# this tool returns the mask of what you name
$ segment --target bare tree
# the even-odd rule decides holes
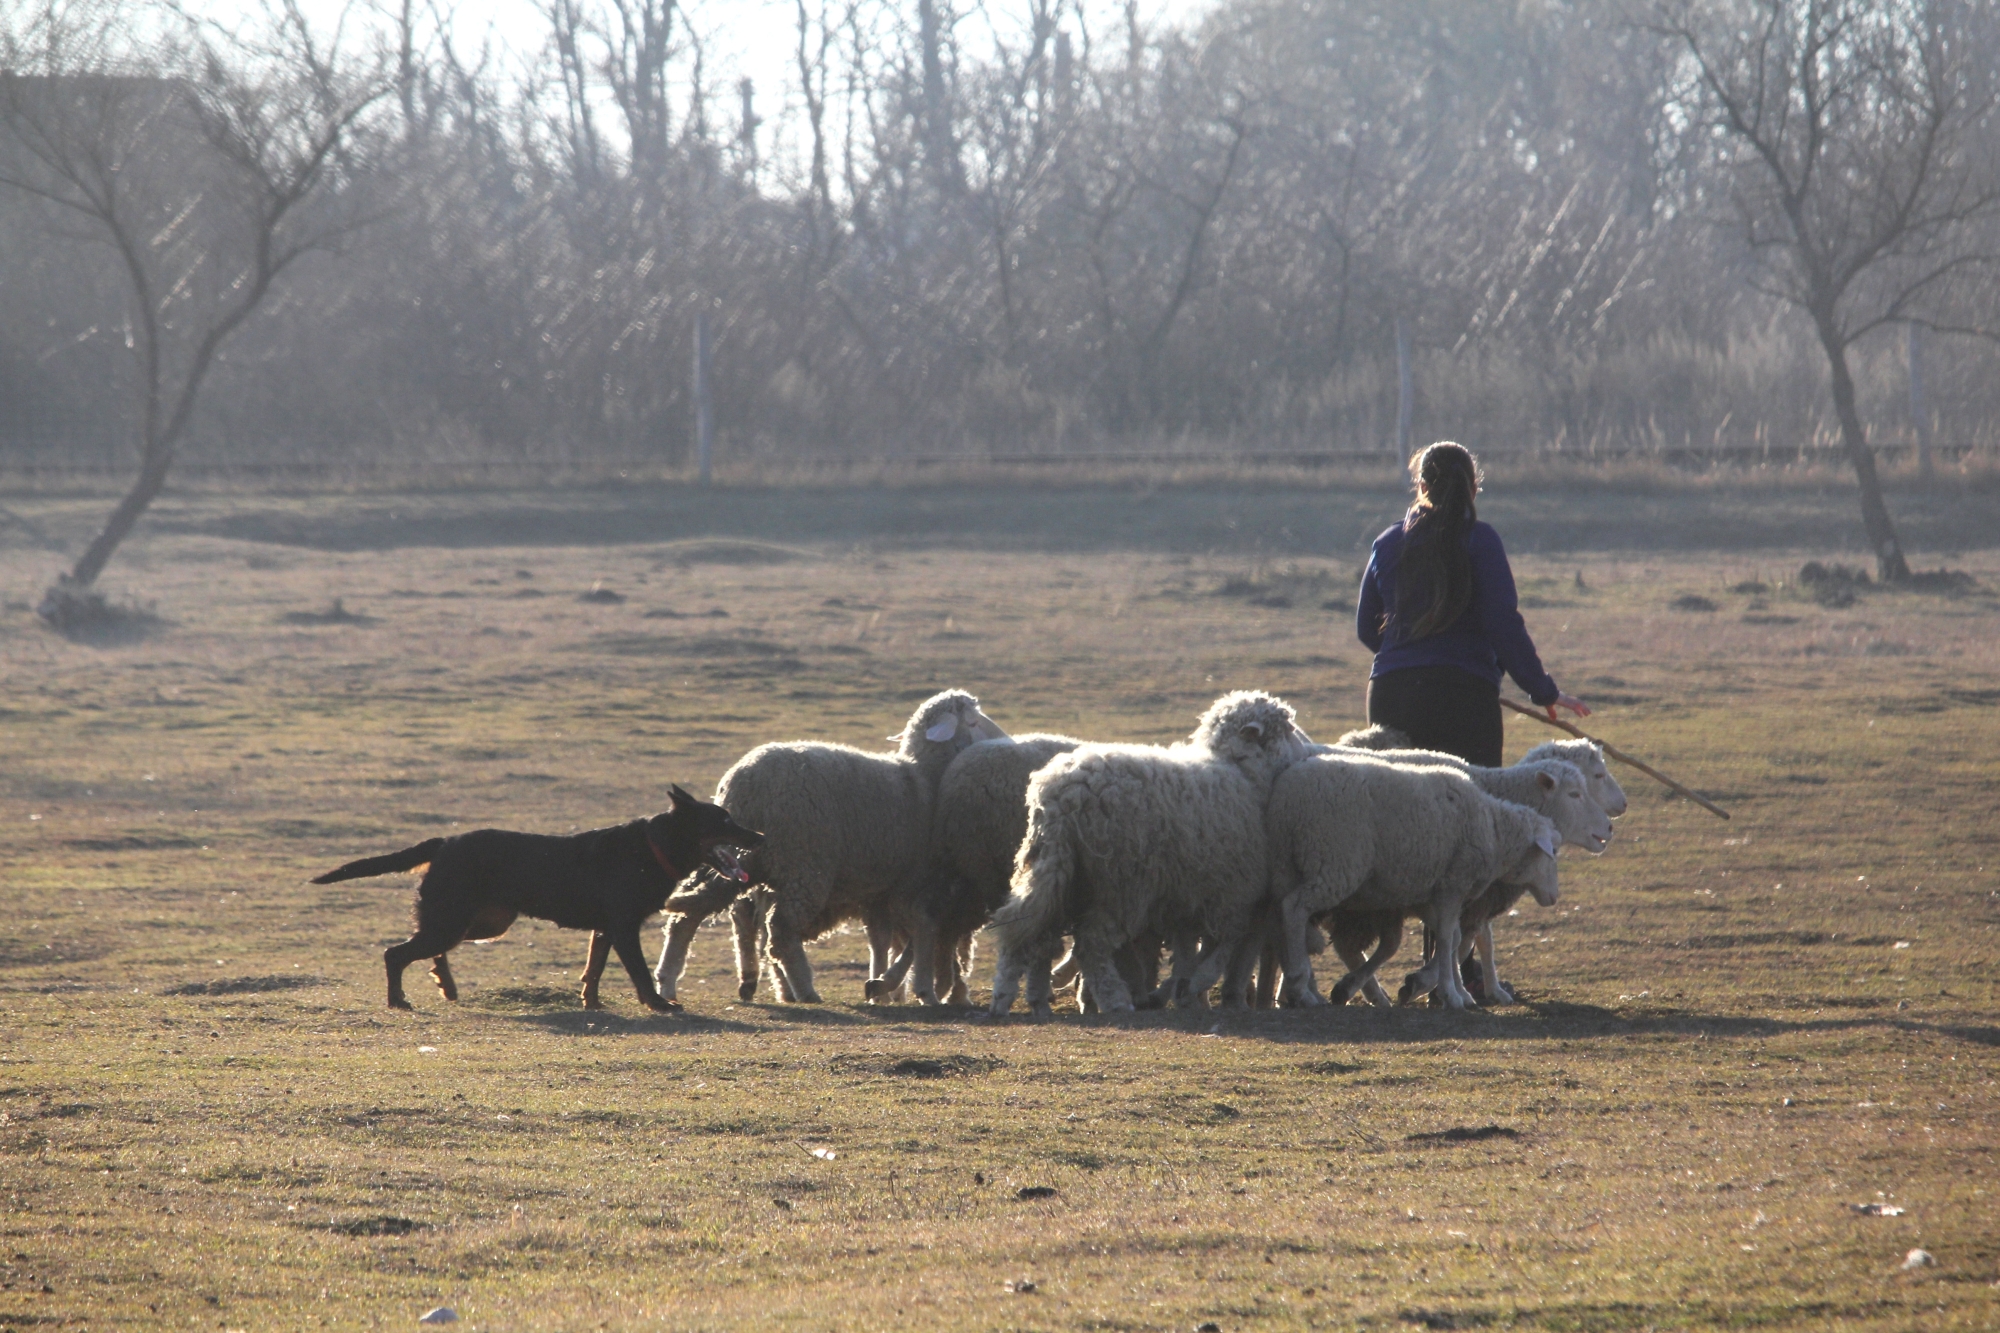
[[[1650,25],[1684,50],[1691,72],[1685,102],[1724,137],[1733,221],[1761,274],[1761,290],[1806,312],[1826,358],[1844,449],[1859,481],[1863,522],[1883,580],[1900,581],[1909,575],[1859,412],[1849,352],[1869,332],[1943,308],[1952,286],[2000,262],[1991,227],[2000,206],[1994,156],[2000,125],[1996,112],[1992,5],[1949,0],[1727,0],[1723,4],[1678,0],[1656,8]]]
[[[233,64],[204,31],[192,31],[178,74],[113,72],[101,47],[79,46],[81,25],[102,33],[97,6],[50,6],[39,34],[39,73],[0,75],[0,104],[9,142],[0,182],[35,195],[71,218],[83,220],[122,270],[128,301],[127,341],[136,364],[138,476],[93,541],[39,604],[42,617],[60,628],[103,607],[89,592],[112,555],[162,490],[218,351],[270,295],[275,281],[304,254],[328,244],[346,228],[339,213],[312,208],[328,179],[329,158],[384,85],[374,81],[329,105],[322,90],[256,59]],[[94,59],[71,60],[79,49]]]

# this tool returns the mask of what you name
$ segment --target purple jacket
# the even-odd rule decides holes
[[[1406,534],[1400,521],[1377,537],[1362,581],[1356,616],[1358,638],[1376,654],[1370,679],[1404,668],[1451,665],[1499,686],[1503,669],[1536,704],[1546,706],[1559,696],[1557,684],[1544,670],[1518,609],[1516,588],[1501,539],[1491,525],[1476,521],[1465,540],[1471,559],[1473,590],[1469,607],[1453,624],[1422,639],[1384,642],[1383,612],[1395,603],[1397,570]]]

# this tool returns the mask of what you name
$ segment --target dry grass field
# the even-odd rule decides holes
[[[24,533],[73,542],[101,500],[11,501],[0,574],[0,1329],[405,1327],[445,1304],[470,1328],[1521,1329],[1990,1329],[2000,1325],[2000,558],[1993,496],[1946,495],[1910,522],[1927,556],[1976,576],[1972,590],[1883,593],[1825,606],[1795,584],[1812,518],[1845,532],[1848,499],[1587,495],[1488,505],[1515,549],[1530,623],[1557,678],[1602,709],[1592,725],[1730,807],[1727,824],[1623,771],[1632,807],[1605,857],[1566,859],[1563,901],[1501,924],[1502,967],[1525,1003],[1477,1014],[1362,1009],[1006,1019],[861,1003],[865,945],[849,933],[813,945],[826,1005],[737,1004],[724,933],[698,939],[677,1017],[644,1015],[614,967],[601,1013],[575,1002],[584,937],[533,923],[454,956],[464,1000],[448,1007],[413,969],[414,1015],[384,1009],[380,949],[406,933],[408,880],[308,885],[336,862],[474,825],[559,832],[653,812],[669,780],[702,790],[754,742],[810,736],[875,746],[933,689],[965,686],[1007,728],[1166,741],[1226,688],[1274,689],[1322,739],[1358,722],[1367,660],[1348,627],[1359,541],[1396,513],[1393,492],[1267,496],[1270,505],[1333,518],[1296,541],[1253,536],[1258,499],[1112,488],[1087,496],[1001,497],[1044,541],[982,540],[1005,527],[961,495],[679,493],[655,514],[625,498],[523,497],[265,501],[211,497],[166,505],[112,572],[158,621],[118,640],[70,644],[40,629],[25,606],[58,563]],[[1510,754],[1546,734],[1515,718]],[[1772,513],[1769,532],[1713,515]],[[894,531],[881,510],[932,514]]]

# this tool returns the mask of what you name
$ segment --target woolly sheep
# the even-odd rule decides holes
[[[1394,954],[1401,940],[1402,921],[1379,914],[1345,911],[1334,914],[1328,926],[1336,951],[1349,968],[1348,980],[1359,977],[1369,1000],[1378,1005],[1390,1004],[1371,968],[1363,974],[1359,969],[1364,950],[1372,949],[1376,968]],[[1605,764],[1602,748],[1593,741],[1580,739],[1539,743],[1515,767],[1545,760],[1560,760],[1574,764],[1585,775],[1590,797],[1612,818],[1624,812],[1628,801]],[[1461,927],[1471,947],[1478,948],[1488,1003],[1512,1003],[1512,993],[1499,979],[1495,965],[1491,922],[1507,911],[1519,896],[1518,891],[1486,894],[1470,903]],[[1412,748],[1405,733],[1381,723],[1341,735],[1334,746],[1367,750],[1396,761],[1452,764],[1472,773],[1475,767],[1452,755]],[[1557,812],[1532,794],[1483,783],[1489,793],[1527,805],[1552,816]],[[1276,961],[1267,948],[1264,973],[1259,982],[1259,1003],[1268,1003]],[[1601,852],[1605,843],[1590,841],[1576,828],[1564,828],[1565,838]],[[1478,769],[1482,773],[1505,773],[1505,769]],[[1336,1000],[1345,1000],[1347,992],[1337,988]]]
[[[1404,765],[1332,751],[1312,756],[1286,770],[1273,785],[1266,812],[1272,895],[1281,914],[1285,933],[1285,988],[1292,1003],[1323,1003],[1309,984],[1305,927],[1313,916],[1339,908],[1421,914],[1439,935],[1436,987],[1452,1009],[1471,1003],[1455,973],[1463,905],[1495,882],[1523,885],[1546,905],[1555,901],[1558,892],[1554,857],[1561,840],[1553,823],[1541,813],[1488,796],[1464,773],[1450,767]]]
[[[1266,888],[1262,805],[1278,773],[1308,752],[1289,705],[1267,694],[1239,691],[1215,701],[1187,740],[1172,746],[1088,745],[1056,758],[1035,774],[1027,789],[1028,831],[1017,858],[1011,897],[992,916],[998,953],[992,1013],[1006,1014],[1024,975],[1034,968],[1028,1001],[1038,1015],[1048,1012],[1048,969],[1064,932],[1075,931],[1075,951],[1087,983],[1105,1013],[1133,1008],[1131,996],[1113,961],[1115,950],[1149,928],[1170,938],[1197,929],[1212,945],[1188,980],[1188,994],[1197,1004],[1225,965],[1238,972],[1240,947],[1255,923]],[[1227,994],[1240,998],[1240,980],[1233,975]]]
[[[1589,784],[1592,797],[1613,818],[1622,816],[1629,806],[1626,795],[1609,771],[1601,744],[1580,738],[1561,741],[1545,741],[1531,748],[1520,762],[1530,762],[1547,758],[1560,759],[1575,764],[1583,773]]]
[[[936,861],[929,884],[914,905],[908,946],[887,972],[867,984],[869,998],[893,994],[909,969],[911,991],[922,1004],[938,1004],[937,976],[949,960],[958,973],[952,992],[960,1000],[971,961],[971,937],[1009,895],[1014,860],[1028,828],[1026,793],[1031,776],[1050,761],[1085,744],[1073,737],[1039,733],[978,742],[954,758],[938,784],[933,820]]]
[[[1424,767],[1441,767],[1466,774],[1486,795],[1530,808],[1550,818],[1566,846],[1579,846],[1596,855],[1608,845],[1613,832],[1609,816],[1592,796],[1584,773],[1569,761],[1544,757],[1497,769],[1472,765],[1451,755],[1421,750],[1362,752],[1357,759]],[[1356,987],[1363,987],[1370,1001],[1383,1006],[1389,1002],[1375,978],[1376,969],[1394,953],[1403,930],[1400,916],[1346,909],[1335,913],[1329,924],[1332,943],[1349,970],[1332,995],[1334,1003],[1343,1003]],[[1493,964],[1491,921],[1512,906],[1520,890],[1496,888],[1469,899],[1460,921],[1462,938],[1479,948],[1490,1003],[1506,1003],[1512,995],[1500,982]],[[1360,965],[1361,950],[1372,945],[1376,955],[1365,971]]]
[[[1504,769],[1487,769],[1435,751],[1363,751],[1355,759],[1447,769],[1467,775],[1486,795],[1540,812],[1554,823],[1565,847],[1579,847],[1600,854],[1613,837],[1610,818],[1592,797],[1580,768],[1559,759],[1525,760]],[[1376,979],[1376,969],[1391,958],[1402,941],[1402,916],[1341,908],[1328,919],[1328,937],[1349,972],[1333,993],[1334,1003],[1344,1003],[1358,986],[1376,1006],[1391,1003]],[[1469,901],[1459,926],[1467,948],[1477,946],[1485,973],[1489,1003],[1506,1003],[1510,997],[1492,965],[1492,922],[1520,897],[1517,892],[1477,896]],[[1371,967],[1361,967],[1367,949],[1374,951]]]
[[[819,1003],[803,944],[850,917],[880,921],[891,906],[919,892],[932,859],[931,818],[937,783],[953,758],[973,743],[1006,737],[969,693],[950,689],[923,702],[897,737],[898,750],[883,755],[828,742],[769,743],[753,749],[724,773],[714,799],[739,820],[755,817],[767,840],[745,864],[755,882],[770,890],[764,919],[773,970],[781,988],[802,1002]],[[668,900],[667,941],[656,974],[663,995],[672,997],[695,929],[703,918],[734,898],[734,892],[700,886]]]

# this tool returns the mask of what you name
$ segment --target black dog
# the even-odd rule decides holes
[[[418,889],[413,937],[385,951],[389,1007],[410,1009],[400,978],[408,965],[421,957],[433,958],[432,973],[446,1001],[455,1001],[458,993],[445,955],[461,941],[499,938],[521,914],[593,932],[583,994],[586,1007],[597,1008],[597,985],[609,951],[615,949],[646,1007],[665,1013],[681,1006],[661,999],[641,952],[640,929],[686,874],[705,863],[739,884],[750,880],[731,848],[754,849],[763,842],[763,834],[740,827],[722,807],[701,801],[673,785],[668,811],[651,818],[565,837],[484,829],[426,841],[396,853],[355,861],[312,880],[316,885],[427,867]]]

